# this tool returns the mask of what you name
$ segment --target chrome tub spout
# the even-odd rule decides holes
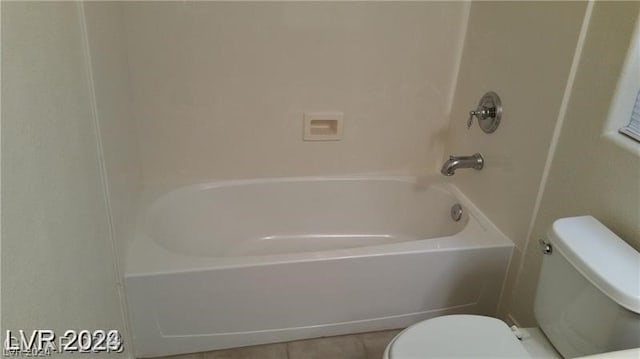
[[[456,170],[460,168],[473,168],[477,170],[481,170],[484,165],[484,159],[480,153],[476,153],[470,156],[450,156],[448,160],[442,165],[441,173],[446,176],[450,176],[454,175]]]

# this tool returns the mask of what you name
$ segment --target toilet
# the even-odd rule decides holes
[[[593,217],[582,216],[556,220],[548,232],[547,241],[543,243],[543,261],[534,304],[534,314],[540,328],[510,328],[503,321],[490,317],[475,315],[448,315],[422,321],[402,331],[387,346],[383,359],[404,359],[456,357],[493,358],[559,357],[570,358],[640,347],[640,254]]]

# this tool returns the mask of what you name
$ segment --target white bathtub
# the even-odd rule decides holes
[[[453,313],[495,314],[513,244],[492,225],[454,186],[421,184],[413,178],[383,177],[329,177],[228,181],[185,187],[160,196],[147,207],[140,216],[137,235],[127,252],[125,282],[136,356],[143,357],[176,354],[307,338],[404,327],[426,318]],[[450,207],[459,202],[465,210],[462,220],[455,223],[450,216]]]

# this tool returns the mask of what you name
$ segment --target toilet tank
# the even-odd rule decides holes
[[[542,330],[557,350],[566,358],[581,356],[631,348],[640,347],[640,254],[593,217],[588,216],[559,219],[554,222],[547,235],[552,247],[551,253],[543,256],[542,267],[537,289],[534,307],[535,316]]]

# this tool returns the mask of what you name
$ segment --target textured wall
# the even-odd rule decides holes
[[[119,300],[104,191],[100,168],[95,124],[78,8],[75,3],[46,3],[2,2],[2,279],[2,329],[53,329],[59,334],[68,329],[124,329],[124,322]]]

